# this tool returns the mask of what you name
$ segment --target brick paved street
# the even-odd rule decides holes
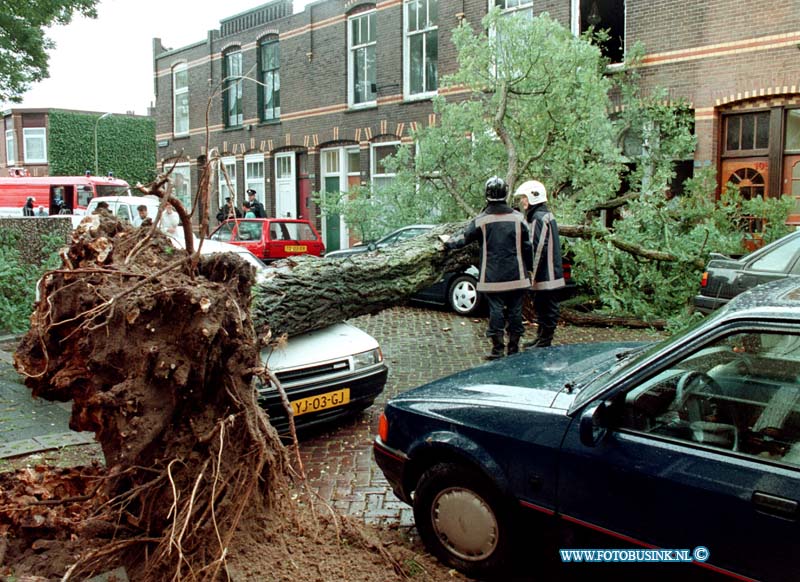
[[[350,322],[374,336],[379,341],[390,370],[386,390],[376,403],[355,420],[332,430],[301,441],[301,454],[309,481],[318,491],[321,497],[343,512],[364,518],[367,522],[408,526],[413,524],[411,509],[395,497],[372,457],[371,443],[377,430],[378,417],[387,399],[396,394],[430,381],[482,363],[482,357],[490,344],[483,335],[486,319],[467,319],[446,311],[412,306],[391,309],[374,316],[357,318]],[[555,343],[576,343],[584,341],[603,341],[652,339],[657,336],[645,331],[567,327],[558,329]]]
[[[353,420],[301,440],[301,455],[309,481],[322,498],[343,512],[371,523],[409,527],[413,525],[412,510],[395,497],[372,457],[372,441],[377,429],[378,417],[386,401],[394,395],[433,380],[482,363],[489,344],[484,335],[486,320],[459,317],[445,310],[414,305],[386,310],[377,315],[357,318],[349,321],[374,336],[380,343],[390,371],[385,391],[375,404]],[[0,346],[3,365],[0,370],[0,450],[5,458],[53,448],[53,438],[61,445],[92,441],[91,436],[68,432],[67,424],[69,405],[32,400],[9,364],[15,341]],[[558,328],[555,343],[649,339],[658,337],[645,331],[567,326]]]

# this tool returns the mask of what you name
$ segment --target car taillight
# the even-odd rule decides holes
[[[701,288],[703,288],[707,287],[708,283],[708,272],[704,272],[702,275],[700,284]]]
[[[571,277],[571,265],[570,263],[564,262],[562,265],[563,274],[563,278],[568,281]]]
[[[381,413],[379,420],[378,434],[380,438],[384,443],[387,441],[388,435],[389,424],[387,419],[384,413]]]

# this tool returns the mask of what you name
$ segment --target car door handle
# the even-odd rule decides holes
[[[787,519],[796,520],[798,516],[798,509],[800,506],[797,501],[760,492],[753,492],[752,501],[758,511]]]

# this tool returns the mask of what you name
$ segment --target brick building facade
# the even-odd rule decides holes
[[[232,187],[240,203],[245,189],[254,188],[271,215],[310,217],[323,229],[326,246],[332,250],[352,243],[338,217],[320,217],[308,195],[315,191],[345,191],[354,184],[391,180],[380,160],[400,143],[409,143],[413,126],[435,122],[429,97],[438,91],[438,78],[456,70],[455,50],[449,36],[462,19],[477,25],[488,9],[488,0],[320,0],[291,15],[291,0],[278,0],[226,19],[202,41],[174,50],[165,49],[160,39],[153,39],[158,151],[162,169],[177,163],[187,202],[209,150],[217,150],[227,171],[213,177],[212,216]],[[637,41],[645,47],[643,84],[668,88],[672,98],[688,100],[694,108],[698,148],[688,167],[715,166],[723,182],[731,178],[747,193],[800,195],[800,54],[800,11],[795,0],[767,2],[722,0],[661,2],[646,0],[492,0],[509,10],[535,14],[546,12],[577,33],[592,25],[612,31],[608,55],[615,61]],[[242,75],[241,81],[223,80]]]
[[[16,173],[31,176],[47,176],[49,171],[49,163],[47,143],[47,136],[49,109],[16,108],[7,110],[2,113],[2,125],[4,132],[4,138],[0,143],[0,175],[6,177]]]
[[[0,127],[3,131],[3,138],[0,142],[0,176],[5,177],[17,175],[36,177],[49,176],[58,171],[59,163],[58,147],[51,147],[54,136],[60,136],[63,142],[65,130],[63,119],[60,125],[55,122],[57,114],[74,114],[91,118],[88,122],[95,132],[90,129],[81,136],[89,141],[81,145],[96,152],[97,127],[101,128],[100,138],[102,143],[103,124],[108,125],[110,121],[101,121],[113,115],[116,120],[121,118],[141,122],[148,121],[150,116],[142,116],[131,113],[110,113],[49,108],[11,108],[0,113]],[[82,176],[85,170],[93,171],[97,157],[88,153],[84,166],[72,173]],[[140,157],[143,165],[152,166],[152,157],[147,156],[144,152],[138,151],[134,154],[126,152],[127,157],[135,156]],[[68,146],[70,150],[77,149],[76,134],[70,133],[66,139],[70,140]],[[100,152],[112,149],[100,143]],[[153,145],[149,137],[147,143]]]

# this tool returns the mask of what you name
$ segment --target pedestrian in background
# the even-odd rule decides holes
[[[242,217],[242,213],[234,204],[231,197],[226,197],[225,201],[226,201],[225,205],[220,209],[216,216],[217,220],[221,223],[229,219],[240,218]]]
[[[23,216],[35,216],[34,207],[35,198],[31,197],[28,197],[25,204],[23,208]]]
[[[179,215],[171,204],[166,204],[160,220],[159,225],[162,231],[167,234],[173,235],[177,233],[178,228],[180,221]]]
[[[485,358],[491,360],[503,357],[505,345],[505,332],[508,331],[508,355],[518,353],[520,339],[524,333],[522,317],[522,301],[531,284],[528,273],[531,269],[531,258],[530,237],[523,216],[507,204],[508,187],[503,180],[495,175],[485,183],[486,209],[469,223],[462,234],[444,242],[447,250],[463,247],[476,240],[481,248],[480,278],[477,284],[477,290],[484,293],[489,305],[489,323],[487,334],[492,343],[491,351]]]
[[[554,216],[547,207],[547,195],[545,186],[539,181],[531,180],[523,183],[516,189],[515,196],[518,200],[531,236],[532,262],[532,289],[534,293],[533,300],[537,324],[537,337],[534,341],[525,343],[523,347],[546,347],[551,345],[557,325],[560,309],[558,298],[558,290],[564,287],[563,265],[558,227]]]
[[[266,213],[264,207],[262,203],[256,199],[256,191],[253,189],[248,189],[246,192],[248,196],[248,201],[246,204],[249,210],[253,212],[255,218],[266,218]]]
[[[143,222],[148,216],[148,210],[146,205],[142,204],[137,206],[137,216],[133,218],[133,223],[132,223],[134,227],[141,227]]]

